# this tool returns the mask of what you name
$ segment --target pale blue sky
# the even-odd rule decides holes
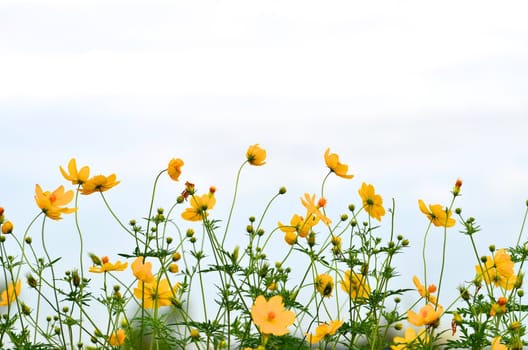
[[[511,245],[517,235],[528,194],[528,169],[526,139],[528,128],[528,25],[525,19],[528,7],[525,2],[446,1],[433,5],[419,1],[361,3],[355,2],[270,1],[259,4],[247,1],[206,1],[198,3],[165,1],[6,1],[0,2],[0,146],[3,162],[0,201],[19,231],[38,212],[33,200],[35,182],[50,190],[64,183],[57,169],[72,157],[92,167],[93,173],[116,173],[122,183],[107,194],[124,219],[144,217],[152,179],[171,157],[182,157],[186,162],[182,179],[194,182],[204,190],[212,183],[219,187],[217,216],[225,217],[236,171],[249,144],[259,143],[268,150],[268,165],[244,170],[238,224],[244,228],[247,215],[260,211],[268,197],[281,185],[288,186],[287,208],[270,218],[270,226],[278,220],[287,221],[299,206],[298,197],[305,192],[317,192],[325,172],[323,154],[327,147],[338,153],[356,177],[350,181],[331,177],[327,185],[330,212],[334,203],[344,204],[334,210],[338,216],[349,202],[358,202],[357,190],[363,181],[374,184],[387,203],[395,196],[398,210],[397,231],[407,235],[417,250],[427,223],[417,207],[417,199],[447,204],[454,181],[460,176],[464,183],[459,204],[468,215],[476,216],[484,230],[479,236],[479,244]],[[465,264],[464,254],[470,243],[452,228],[448,243],[453,255],[447,270],[451,290],[473,273],[473,262]],[[104,255],[98,242],[113,235],[93,223],[108,225],[108,231],[117,230],[98,210],[98,200],[85,198],[88,249]],[[166,182],[159,206],[166,206],[181,189]],[[410,257],[401,261],[405,273],[415,273],[416,261]],[[112,237],[109,246],[119,249],[122,237]],[[57,242],[64,242],[63,225],[53,225],[60,233]],[[438,257],[433,236],[431,254]]]

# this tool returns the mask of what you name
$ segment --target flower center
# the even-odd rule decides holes
[[[267,317],[268,321],[272,321],[276,316],[276,315],[273,311],[269,311]]]

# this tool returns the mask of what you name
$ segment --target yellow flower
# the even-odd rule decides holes
[[[144,258],[142,256],[138,256],[134,261],[131,266],[134,276],[138,279],[143,282],[148,283],[152,282],[154,279],[154,277],[152,273],[152,263],[150,262],[144,262]]]
[[[491,346],[490,350],[506,350],[508,349],[506,345],[501,344],[501,336],[496,336],[491,342]]]
[[[172,273],[177,273],[179,270],[179,266],[175,263],[173,263],[169,265],[168,270]]]
[[[0,295],[0,306],[6,306],[10,304],[20,295],[21,289],[21,280],[17,280],[16,287],[11,281],[9,284],[6,290],[3,290]]]
[[[213,193],[210,192],[201,196],[194,196],[189,200],[191,207],[186,209],[181,215],[183,219],[190,221],[202,221],[204,217],[208,216],[209,214],[206,210],[212,209],[216,203],[216,200]]]
[[[446,210],[439,204],[429,204],[429,211],[421,198],[418,202],[419,206],[421,212],[425,214],[434,225],[438,227],[451,227],[455,225],[456,221],[454,218],[451,218],[451,213],[450,209],[446,215]]]
[[[181,174],[181,168],[184,164],[183,160],[179,159],[174,159],[174,158],[169,161],[168,168],[167,168],[170,178],[175,181],[178,181],[179,177]]]
[[[247,161],[252,165],[257,166],[261,166],[265,164],[266,156],[266,151],[259,146],[259,144],[255,144],[251,146],[247,149],[246,155]]]
[[[517,278],[514,274],[514,264],[510,256],[506,251],[506,249],[500,249],[495,253],[494,257],[488,256],[487,257],[482,270],[481,265],[476,265],[475,267],[477,275],[477,279],[484,279],[485,283],[489,284],[493,283],[497,286],[499,286],[507,290],[511,290],[514,286]]]
[[[323,273],[318,275],[315,280],[315,286],[317,291],[324,297],[330,297],[332,293],[334,287],[334,283],[333,279],[330,275],[326,274]]]
[[[110,335],[108,339],[109,344],[114,347],[123,345],[125,342],[126,335],[124,330],[122,329],[118,329],[118,330]]]
[[[351,179],[355,176],[351,174],[347,174],[348,170],[348,165],[340,163],[339,161],[339,157],[337,154],[333,153],[329,153],[331,148],[327,148],[324,155],[325,162],[328,168],[338,176],[343,178],[350,179]]]
[[[89,167],[87,166],[82,167],[80,170],[77,170],[76,160],[75,158],[71,158],[68,164],[68,168],[69,174],[61,166],[59,167],[60,171],[65,179],[69,181],[73,184],[79,184],[81,185],[88,180],[90,171]]]
[[[418,345],[423,345],[427,340],[426,334],[425,330],[421,330],[417,336],[415,329],[409,327],[405,330],[404,337],[394,336],[393,341],[394,345],[390,345],[392,350],[397,350],[416,349]]]
[[[271,334],[279,336],[289,333],[288,327],[294,323],[295,319],[295,315],[293,311],[285,310],[282,299],[280,295],[273,296],[267,301],[263,295],[259,295],[256,299],[251,309],[251,316],[254,323],[259,329],[262,334]]]
[[[8,234],[12,233],[14,227],[11,221],[6,221],[2,224],[1,231],[4,234]]]
[[[157,280],[148,283],[140,280],[139,279],[137,288],[134,288],[134,293],[135,297],[143,301],[143,307],[148,309],[153,308],[157,308],[163,306],[167,306],[171,305],[173,299],[176,292],[179,287],[179,283],[172,287],[167,279],[161,279],[158,284]]]
[[[320,211],[320,208],[324,206],[319,204],[326,204],[326,201],[322,197],[316,205],[315,201],[316,197],[314,193],[311,197],[308,193],[304,193],[304,198],[301,197],[301,202],[303,206],[307,209],[307,220],[311,220],[312,216],[316,217],[319,220],[323,221],[327,225],[331,225],[331,220]]]
[[[310,344],[314,344],[319,342],[325,338],[325,337],[334,335],[337,331],[343,324],[343,321],[336,320],[329,323],[330,324],[324,323],[320,324],[316,329],[315,335],[313,334],[307,334],[307,340]]]
[[[314,226],[318,223],[319,219],[318,217],[312,215],[309,219],[305,221],[303,217],[299,215],[295,214],[291,218],[289,226],[282,224],[279,220],[278,226],[281,231],[285,233],[290,232],[297,232],[300,237],[306,237],[309,233],[313,226]]]
[[[297,233],[293,231],[289,231],[291,232],[286,232],[284,238],[287,244],[292,245],[294,245],[297,241]]]
[[[490,312],[490,316],[502,315],[502,314],[506,313],[506,310],[507,298],[503,296],[498,298],[497,303],[493,303],[491,306]]]
[[[107,256],[103,256],[101,260],[102,260],[102,262],[101,266],[92,266],[89,268],[89,272],[98,273],[103,273],[111,271],[121,271],[125,270],[128,266],[128,262],[123,263],[120,261],[118,261],[114,263],[109,262],[109,260]]]
[[[443,313],[443,307],[440,305],[436,305],[436,310],[434,305],[430,304],[427,304],[419,310],[418,314],[411,310],[408,311],[408,322],[418,327],[426,325],[431,325],[435,324]]]
[[[341,288],[349,294],[350,298],[355,299],[367,299],[370,294],[370,287],[366,279],[363,275],[355,273],[350,270],[346,270],[345,275],[341,282]]]
[[[59,186],[55,191],[51,192],[47,191],[43,192],[40,186],[37,183],[35,190],[35,199],[38,206],[45,214],[48,217],[54,220],[58,220],[62,219],[62,214],[67,214],[75,212],[77,208],[69,208],[63,207],[71,202],[74,196],[74,192],[72,190],[64,191],[64,186]]]
[[[116,174],[112,174],[108,176],[101,175],[97,175],[89,179],[82,184],[81,194],[86,195],[91,194],[95,192],[103,192],[108,190],[114,187],[121,182],[116,180]]]
[[[362,185],[358,192],[361,198],[362,198],[363,206],[368,214],[373,218],[381,222],[381,216],[385,216],[385,210],[383,206],[383,198],[379,195],[375,194],[375,190],[373,185],[367,185],[366,183],[362,183]]]
[[[437,302],[437,298],[434,296],[430,294],[436,292],[436,286],[432,284],[428,286],[427,290],[424,285],[423,286],[417,276],[413,276],[413,282],[417,289],[421,297],[425,298],[427,302],[434,304],[438,303]]]

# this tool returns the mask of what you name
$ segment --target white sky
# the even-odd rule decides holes
[[[144,216],[153,176],[174,156],[185,159],[183,180],[191,180],[203,189],[214,183],[219,189],[218,217],[224,215],[234,177],[248,144],[259,143],[268,150],[269,162],[263,169],[245,170],[239,224],[244,228],[246,216],[262,209],[265,200],[282,184],[290,189],[287,206],[269,221],[286,220],[300,207],[297,199],[303,192],[317,192],[325,171],[322,155],[327,146],[339,154],[357,177],[350,182],[332,177],[327,188],[329,199],[342,204],[357,202],[357,190],[363,181],[373,183],[388,203],[395,196],[400,216],[397,226],[418,248],[426,223],[416,204],[419,197],[428,202],[448,203],[450,189],[458,176],[465,180],[460,204],[468,215],[476,216],[485,230],[479,237],[482,248],[491,243],[509,246],[517,235],[528,194],[526,134],[528,130],[528,24],[526,20],[527,2],[445,1],[435,4],[421,1],[331,2],[293,1],[213,1],[191,2],[161,1],[1,1],[0,6],[0,148],[4,165],[0,185],[0,202],[20,230],[37,211],[32,198],[35,182],[51,190],[63,182],[57,170],[72,157],[102,173],[116,172],[122,183],[108,194],[125,219]],[[470,243],[453,228],[448,244],[453,254],[447,271],[452,289],[473,273],[473,263],[460,258]],[[105,255],[97,244],[108,237],[106,232],[90,232],[89,250]],[[182,190],[166,182],[161,207]],[[406,273],[415,273],[416,261],[410,257],[400,262]],[[86,199],[87,206],[97,208],[96,200]],[[121,238],[112,238],[110,244],[119,247]],[[344,210],[343,206],[334,208],[337,216]],[[99,224],[101,213],[93,209]]]

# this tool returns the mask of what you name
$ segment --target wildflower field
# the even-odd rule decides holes
[[[233,194],[227,217],[215,216],[217,187],[185,181],[185,162],[175,157],[155,176],[148,211],[140,218],[120,218],[112,204],[111,192],[125,186],[126,175],[92,175],[89,166],[79,166],[74,158],[58,169],[64,183],[53,189],[44,189],[36,183],[34,197],[38,215],[27,224],[10,221],[10,208],[0,208],[0,260],[5,288],[1,293],[0,343],[3,349],[417,349],[522,349],[526,343],[526,320],[528,305],[524,304],[523,279],[528,250],[522,234],[528,211],[520,219],[521,231],[509,247],[489,246],[488,251],[479,251],[476,242],[480,228],[477,219],[465,216],[457,201],[463,190],[462,180],[456,178],[443,199],[416,199],[416,210],[422,213],[423,238],[422,249],[412,280],[404,281],[406,288],[395,282],[401,278],[395,259],[404,257],[411,241],[394,230],[395,200],[386,200],[370,183],[357,184],[357,196],[351,197],[348,207],[334,208],[325,190],[327,181],[354,181],[354,176],[336,154],[329,149],[320,155],[321,165],[329,170],[318,187],[301,194],[277,217],[269,218],[270,209],[288,191],[284,186],[261,200],[264,210],[258,215],[247,217],[243,228],[236,224],[239,186],[246,166],[266,166],[266,150],[256,143],[243,152],[233,189],[218,189]],[[83,243],[87,234],[81,223],[84,196],[98,196],[104,213],[119,224],[122,239],[132,242],[133,249],[97,253],[85,251]],[[455,300],[445,298],[445,264],[450,254],[446,244],[450,230],[465,236],[473,249],[466,259],[472,259],[474,274],[461,277]],[[47,243],[50,220],[61,221],[66,215],[75,217],[68,240],[76,241],[76,266],[65,269],[58,263],[61,259]],[[444,237],[439,261],[431,261],[426,252],[428,237],[433,232]],[[174,202],[167,208],[157,206],[157,196],[161,190],[174,193]],[[162,176],[172,179],[170,190],[159,188]],[[430,264],[440,266],[438,274],[431,274]],[[410,306],[401,302],[404,297],[413,301]],[[336,218],[328,213],[342,211]],[[32,295],[31,303],[23,295]]]

